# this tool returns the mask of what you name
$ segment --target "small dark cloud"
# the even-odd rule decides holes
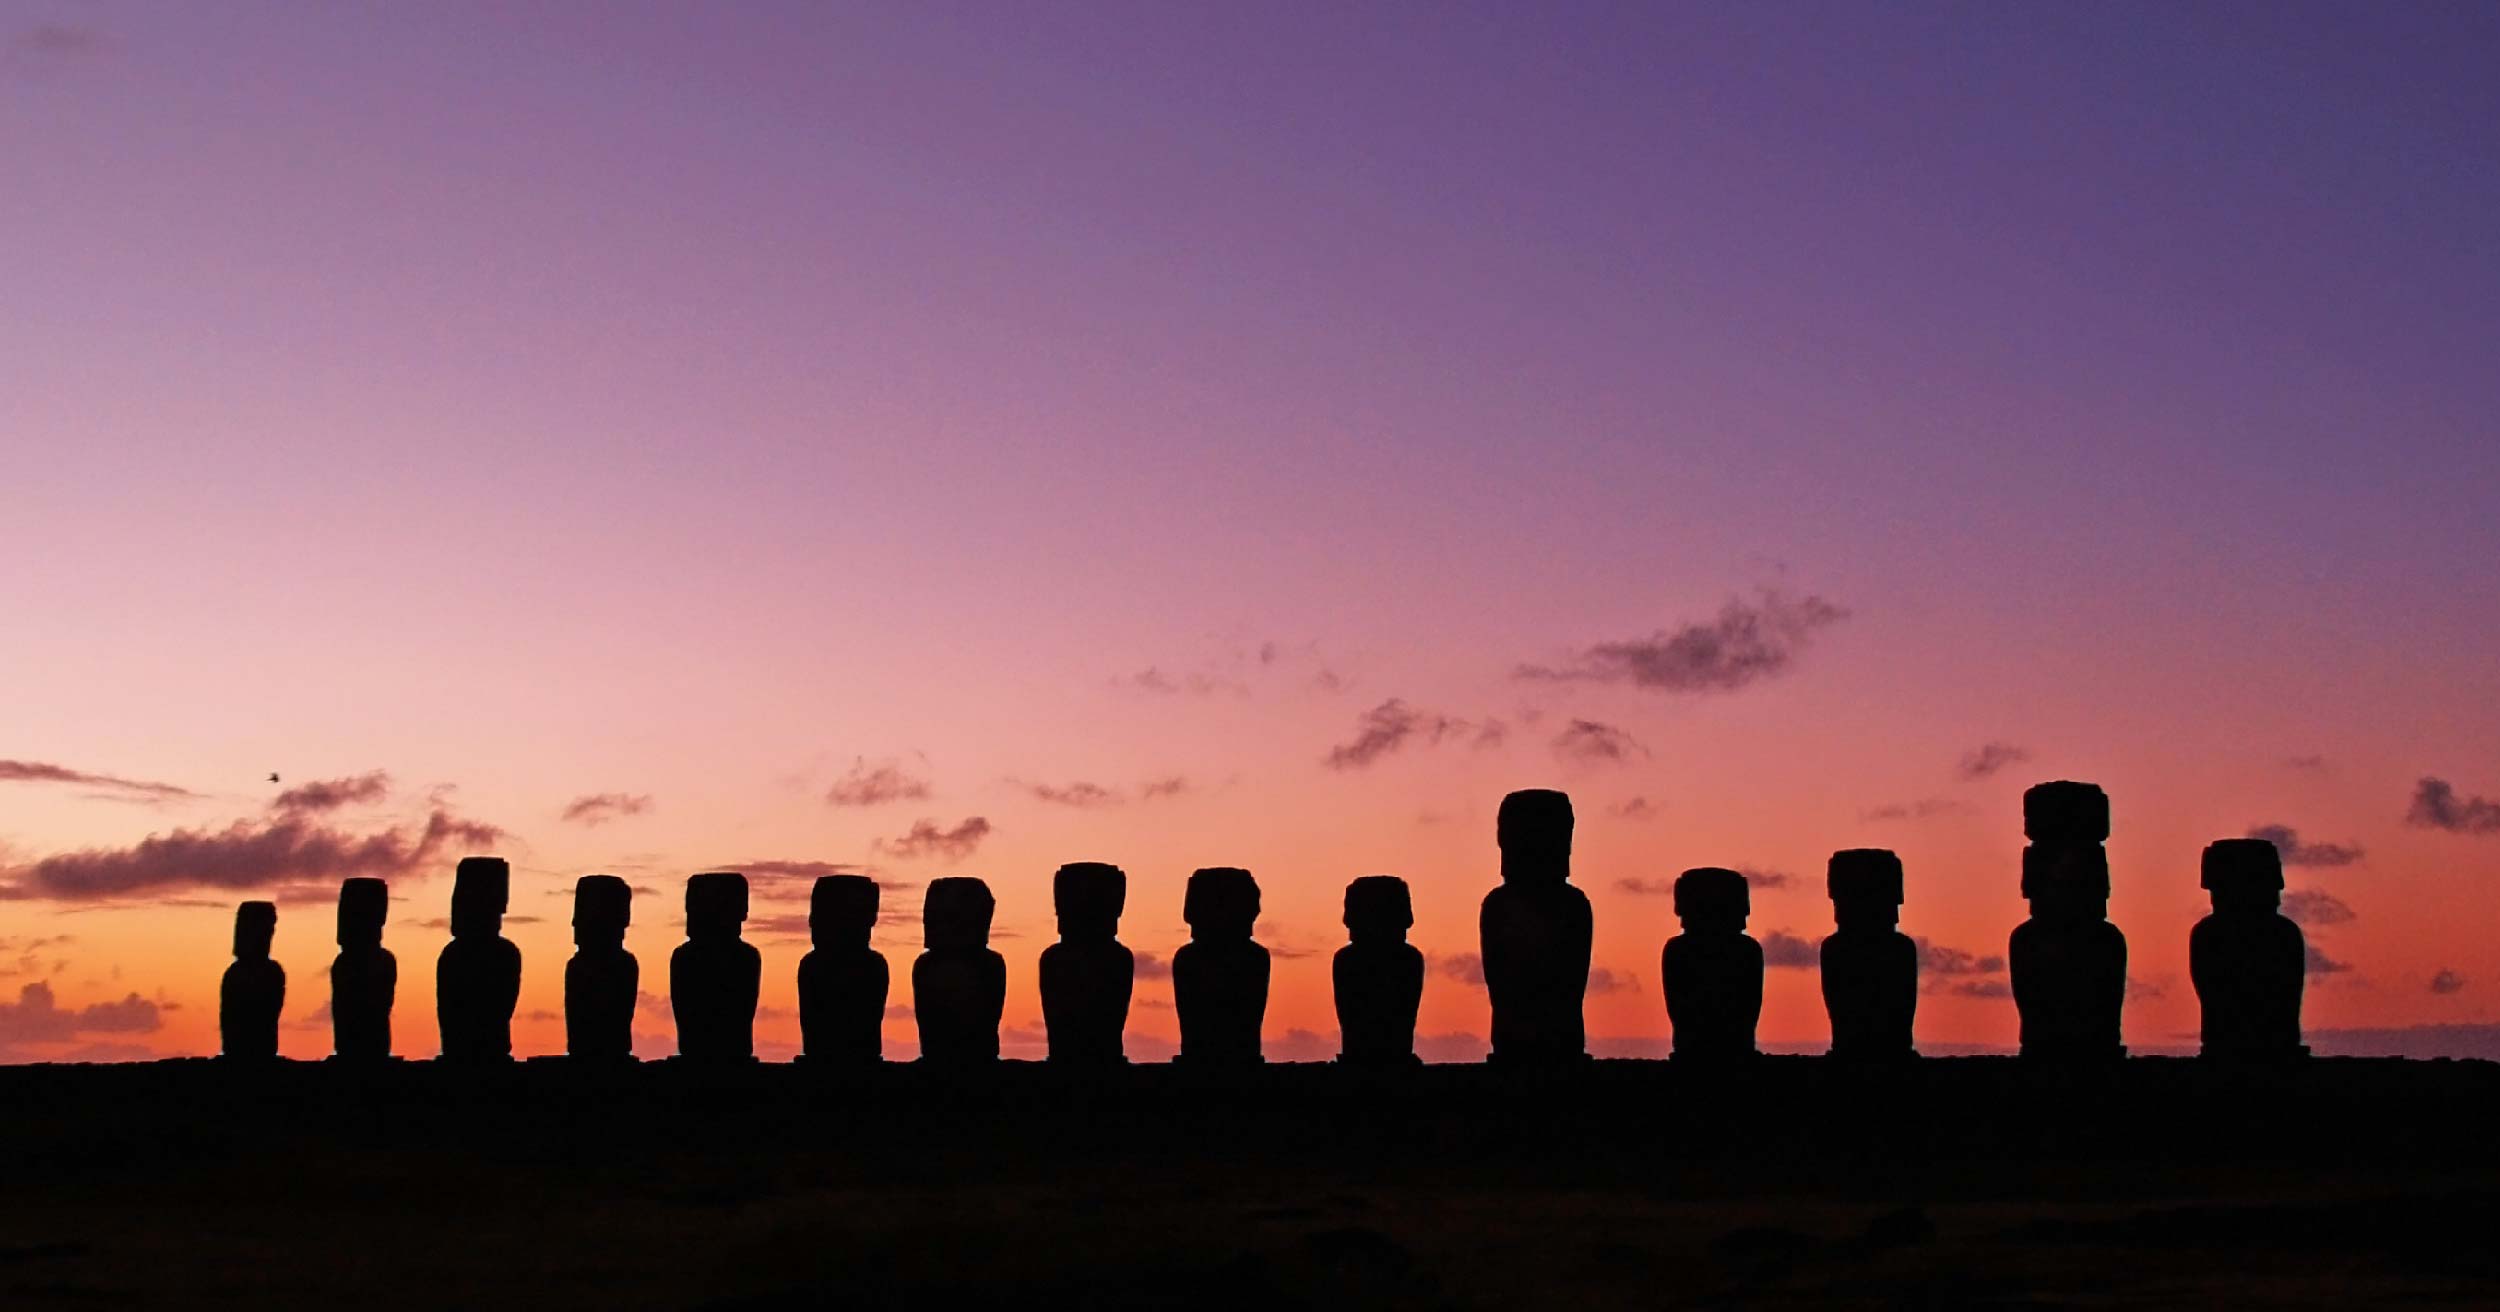
[[[1991,741],[1964,754],[1956,766],[1956,775],[1966,781],[1979,781],[1993,776],[2015,765],[2029,761],[2032,755],[2027,749],[2013,744]]]
[[[1655,802],[1643,796],[1635,796],[1608,807],[1608,813],[1616,818],[1635,821],[1644,821],[1654,818],[1664,810],[1664,804]]]
[[[1666,877],[1649,877],[1627,876],[1616,880],[1614,886],[1618,891],[1641,896],[1672,896],[1674,889],[1673,879]]]
[[[2432,975],[2428,984],[2428,990],[2435,995],[2448,996],[2462,991],[2468,983],[2467,977],[2454,969],[2442,968]]]
[[[1846,618],[1848,612],[1816,595],[1797,599],[1767,588],[1755,599],[1731,598],[1713,619],[1686,623],[1642,637],[1592,645],[1559,666],[1521,665],[1513,673],[1520,679],[1609,682],[1672,693],[1732,692],[1791,669],[1817,631]]]
[[[829,789],[825,796],[827,805],[846,807],[869,807],[893,802],[926,800],[932,795],[928,781],[907,774],[898,762],[888,760],[873,764],[858,758],[849,772]]]
[[[1139,787],[1139,796],[1146,800],[1156,800],[1181,796],[1193,790],[1188,777],[1175,775],[1148,781]]]
[[[2281,914],[2300,924],[2310,926],[2325,926],[2347,923],[2356,919],[2356,913],[2336,896],[2322,889],[2298,889],[2287,891],[2281,898]]]
[[[1600,996],[1623,992],[1637,992],[1641,986],[1637,976],[1627,972],[1619,972],[1605,966],[1596,966],[1591,969],[1586,985],[1586,993],[1591,996]]]
[[[971,816],[950,827],[942,827],[934,820],[925,819],[915,822],[904,835],[890,840],[879,840],[877,848],[900,859],[911,860],[934,856],[950,861],[959,861],[972,854],[984,839],[992,833],[994,827],[985,817]]]
[[[1982,955],[1934,943],[1922,936],[1914,939],[1921,977],[1952,977],[2001,974],[2007,970],[2006,958],[1996,955]]]
[[[2141,979],[2130,974],[2125,978],[2123,997],[2129,1001],[2148,1001],[2161,999],[2166,995],[2167,987],[2165,981]]]
[[[1744,876],[1750,890],[1774,890],[1788,888],[1794,881],[1794,877],[1787,873],[1778,871],[1745,867],[1738,867],[1739,873]]]
[[[1135,977],[1145,979],[1169,979],[1172,970],[1169,960],[1149,951],[1137,951],[1133,953]]]
[[[1041,802],[1081,809],[1090,809],[1119,804],[1123,799],[1118,792],[1098,784],[1086,781],[1075,781],[1064,785],[1020,782],[1016,785]]]
[[[894,1003],[886,1006],[882,1018],[891,1021],[907,1021],[915,1018],[915,1012],[909,1003]]]
[[[2284,866],[2329,868],[2351,865],[2363,859],[2363,849],[2356,844],[2339,844],[2328,842],[2302,842],[2293,827],[2279,824],[2267,824],[2251,828],[2246,836],[2267,841],[2276,847]]]
[[[594,827],[615,819],[643,815],[653,806],[653,798],[648,794],[603,793],[578,797],[567,804],[561,815],[562,820]]]
[[[2353,969],[2349,964],[2334,959],[2314,943],[2305,945],[2305,972],[2310,975],[2326,975],[2346,973]]]
[[[1817,944],[1783,929],[1775,929],[1763,935],[1760,940],[1766,969],[1812,969],[1819,967],[1819,949]]]
[[[1401,699],[1391,698],[1359,716],[1355,737],[1330,749],[1323,762],[1329,769],[1348,770],[1364,768],[1416,741],[1434,746],[1449,736],[1467,733],[1473,726],[1463,719],[1415,708]]]
[[[1552,740],[1551,747],[1558,756],[1568,762],[1585,765],[1620,763],[1648,754],[1647,750],[1625,730],[1602,722],[1575,718]]]
[[[2009,981],[1994,979],[1970,979],[1957,982],[1950,987],[1949,992],[1961,996],[1986,999],[2011,999],[2012,993]]]
[[[2500,803],[2477,796],[2460,798],[2447,781],[2434,777],[2424,777],[2418,781],[2408,812],[2407,823],[2419,827],[2433,828],[2461,834],[2488,834],[2500,832]]]
[[[1972,809],[1965,803],[1948,799],[1930,799],[1883,805],[1862,812],[1860,819],[1865,822],[1877,822],[1930,819],[1942,816],[1966,813]]]
[[[1157,695],[1180,695],[1206,697],[1227,694],[1246,697],[1250,689],[1240,681],[1204,673],[1169,674],[1156,666],[1150,666],[1134,674],[1115,678],[1112,682],[1115,687]]]
[[[374,805],[386,800],[391,790],[391,780],[387,772],[376,770],[357,775],[302,784],[280,792],[269,804],[273,812],[292,815],[324,814],[355,805]]]
[[[19,34],[11,43],[14,48],[35,56],[64,59],[95,57],[111,51],[112,43],[105,35],[95,29],[47,22],[38,24]]]
[[[508,914],[501,917],[500,923],[507,925],[524,925],[545,923],[545,918],[537,915],[529,914]],[[437,917],[420,920],[413,923],[415,928],[434,931],[448,931],[451,923],[447,917]]]
[[[163,802],[198,799],[202,794],[172,784],[78,770],[51,763],[0,759],[0,783],[61,783],[102,790],[107,795],[124,800]]]
[[[44,1043],[68,1041],[82,1035],[103,1033],[124,1034],[152,1033],[163,1027],[158,1003],[131,992],[120,1000],[91,1004],[79,1009],[61,1009],[48,983],[37,981],[22,985],[15,1003],[0,1003],[0,1048],[21,1043]]]
[[[1466,985],[1480,988],[1484,987],[1483,961],[1479,953],[1460,953],[1434,959],[1432,969],[1438,974]]]

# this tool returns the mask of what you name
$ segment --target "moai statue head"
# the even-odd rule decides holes
[[[737,938],[748,913],[749,895],[747,880],[743,874],[731,872],[712,872],[690,876],[686,886],[686,917],[688,938]]]
[[[2211,842],[2202,853],[2200,885],[2209,893],[2215,912],[2275,912],[2279,907],[2284,884],[2280,851],[2271,841],[2259,838],[2231,838]]]
[[[233,955],[239,960],[260,960],[270,958],[277,915],[274,903],[265,901],[247,901],[237,905],[233,936]]]
[[[338,899],[336,941],[342,949],[375,948],[381,945],[388,907],[387,883],[378,877],[353,877],[343,881]]]
[[[1348,884],[1345,893],[1343,920],[1354,942],[1404,942],[1413,923],[1410,891],[1404,880],[1395,876],[1375,875],[1358,878]]]
[[[1886,849],[1847,849],[1833,853],[1827,866],[1827,891],[1834,908],[1836,926],[1844,930],[1861,928],[1887,930],[1896,928],[1903,899],[1903,867],[1896,853]]]
[[[1193,872],[1186,884],[1183,913],[1194,940],[1249,940],[1260,909],[1260,893],[1252,872],[1237,868],[1203,868]]]
[[[586,875],[577,880],[573,918],[574,940],[577,946],[586,949],[621,949],[631,914],[631,887],[621,878],[610,875]]]
[[[930,881],[924,899],[924,943],[930,951],[987,949],[995,905],[993,896],[983,880],[969,877],[945,877]]]
[[[1557,790],[1533,789],[1515,791],[1505,796],[1497,812],[1497,839],[1501,852],[1501,878],[1505,884],[1558,885],[1568,881],[1574,818],[1569,796]]]
[[[2022,891],[2036,919],[2056,921],[2087,921],[2105,919],[2110,889],[2107,852],[2097,844],[2081,846],[2045,846],[2036,843],[2023,850]]]
[[[1717,933],[1742,933],[1750,913],[1749,887],[1742,873],[1730,869],[1705,867],[1686,870],[1674,881],[1674,912],[1688,932]]]
[[[499,936],[509,897],[509,864],[504,859],[493,857],[467,857],[460,860],[456,868],[450,922],[451,933],[456,938],[493,938]]]
[[[812,886],[809,919],[811,944],[816,947],[866,947],[878,916],[880,888],[872,878],[859,875],[832,875],[819,877]]]
[[[2025,791],[2023,802],[2025,836],[2031,843],[2054,845],[2097,845],[2107,841],[2111,827],[2109,798],[2098,785],[2069,781],[2054,781],[2036,785]]]
[[[1119,867],[1105,863],[1085,862],[1063,865],[1055,872],[1053,884],[1054,903],[1060,936],[1063,941],[1108,941],[1116,938],[1118,923],[1125,906],[1126,874]]]

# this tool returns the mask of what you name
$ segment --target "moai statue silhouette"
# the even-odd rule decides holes
[[[882,1060],[882,1028],[889,985],[888,962],[870,945],[879,910],[879,887],[873,879],[857,875],[820,876],[812,886],[809,922],[812,949],[799,962],[798,983],[803,1055],[809,1062],[872,1063]]]
[[[576,951],[566,965],[564,1007],[568,1054],[578,1060],[618,1062],[632,1060],[632,1025],[639,988],[639,961],[625,948],[625,935],[630,924],[632,889],[623,879],[609,875],[587,875],[577,879],[572,924]]]
[[[2107,795],[2094,784],[2059,781],[2034,786],[2024,794],[2025,832],[2031,843],[2024,849],[2022,891],[2031,908],[2030,917],[2013,932],[2009,945],[2010,980],[2020,1018],[2020,1048],[2024,1056],[2070,1060],[2100,1060],[2122,1056],[2121,1022],[2126,985],[2127,951],[2124,936],[2107,918],[2110,879],[2104,843],[2111,829]]]
[[[1053,890],[1060,941],[1044,949],[1039,962],[1041,996],[1050,1062],[1073,1064],[1115,1064],[1125,1062],[1123,1034],[1133,992],[1134,955],[1115,938],[1127,891],[1125,874],[1118,866],[1090,862],[1062,865],[1054,875]]]
[[[1521,790],[1504,797],[1497,816],[1502,882],[1481,903],[1480,932],[1483,974],[1492,1009],[1490,1061],[1504,1065],[1528,1067],[1585,1061],[1585,1033],[1582,1006],[1591,964],[1594,922],[1588,897],[1568,882],[1574,818],[1569,797],[1558,790]]]
[[[2202,1008],[2202,1054],[2209,1057],[2263,1060],[2302,1057],[2300,1016],[2307,963],[2306,943],[2301,929],[2278,911],[2284,883],[2280,853],[2272,842],[2255,837],[2218,840],[2204,848],[2200,884],[2209,892],[2213,911],[2193,928],[2190,944],[2191,975]]]
[[[1919,957],[1916,943],[1897,928],[1904,892],[1903,869],[1897,854],[1885,849],[1851,849],[1834,852],[1827,866],[1827,893],[1833,905],[1836,929],[1820,946],[1820,983],[1831,1028],[1833,1057],[1856,1059],[1900,1058],[1915,1055],[1912,1036],[1918,989]]]
[[[1724,868],[1697,868],[1684,871],[1674,883],[1674,909],[1684,930],[1667,941],[1662,952],[1662,976],[1672,1032],[1672,1053],[1677,1058],[1721,1060],[1755,1055],[1756,1031],[1762,1004],[1763,958],[1759,944],[1744,932],[1750,911],[1749,887],[1742,873]]]
[[[1236,868],[1202,868],[1191,874],[1185,889],[1183,914],[1192,938],[1173,955],[1174,999],[1180,1033],[1180,1048],[1175,1060],[1192,1065],[1244,1065],[1262,1062],[1261,1033],[1270,980],[1270,953],[1251,938],[1260,907],[1259,887],[1250,871]]]
[[[438,1021],[444,1059],[455,1061],[502,1061],[511,1056],[511,1022],[519,991],[522,959],[516,946],[500,935],[502,920],[509,902],[509,865],[501,858],[468,856],[456,865],[450,924],[452,939],[438,958],[436,984]]]
[[[1006,989],[1004,960],[987,946],[996,902],[986,884],[978,878],[948,877],[931,880],[924,897],[924,950],[913,964],[912,981],[922,1060],[934,1063],[973,1063],[995,1061],[999,1052],[999,1029]]]
[[[391,1053],[391,1014],[395,1000],[396,964],[394,956],[381,945],[388,908],[388,890],[384,879],[357,876],[342,882],[337,908],[337,940],[340,950],[330,969],[331,1005],[336,1057],[343,1061],[385,1060]]]
[[[1335,1005],[1341,1032],[1340,1064],[1369,1066],[1411,1066],[1419,1064],[1413,1042],[1426,967],[1422,954],[1406,940],[1413,921],[1410,892],[1404,879],[1377,874],[1354,879],[1345,890],[1343,920],[1351,941],[1335,954],[1332,965]]]
[[[694,875],[687,881],[685,898],[687,939],[670,958],[670,993],[680,1057],[693,1062],[740,1062],[753,1060],[753,1023],[760,991],[761,953],[739,936],[749,908],[748,884],[743,873],[715,872]]]
[[[233,936],[233,960],[221,980],[219,1018],[222,1056],[237,1061],[267,1061],[276,1059],[278,1024],[285,993],[285,972],[270,956],[276,920],[275,904],[264,901],[249,901],[237,905]]]

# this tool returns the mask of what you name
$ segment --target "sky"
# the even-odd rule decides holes
[[[1663,1052],[1667,883],[1688,866],[1746,869],[1767,958],[1765,1045],[1814,1050],[1826,1040],[1811,947],[1832,926],[1821,871],[1835,848],[1893,847],[1909,872],[1902,928],[1927,944],[1917,1036],[1938,1052],[2013,1042],[2002,954],[2020,902],[2020,790],[2046,778],[2098,781],[2114,800],[2112,917],[2130,941],[2129,1043],[2192,1047],[2198,1012],[2185,961],[2204,842],[2274,835],[2313,954],[2305,1019],[2322,1050],[2500,1052],[2500,520],[2500,78],[2500,10],[2478,5],[1522,5],[0,4],[0,1061],[210,1053],[234,902],[275,896],[288,1055],[322,1056],[337,880],[390,879],[399,1051],[426,1056],[453,862],[475,850],[512,860],[522,1054],[557,1052],[572,880],[615,872],[638,888],[629,944],[658,991],[692,872],[749,871],[765,971],[758,1050],[790,1054],[807,880],[838,868],[884,881],[890,1056],[913,1051],[907,975],[927,880],[976,874],[997,893],[1009,1055],[1038,1053],[1037,966],[1060,862],[1121,864],[1140,975],[1131,1055],[1172,1051],[1169,967],[1191,868],[1247,866],[1263,887],[1272,1057],[1335,1053],[1327,969],[1347,880],[1390,872],[1414,886],[1427,1056],[1473,1059],[1490,1015],[1471,954],[1504,791],[1567,789],[1598,931],[1587,1016],[1599,1052]],[[644,997],[636,1050],[674,1049],[665,997]]]

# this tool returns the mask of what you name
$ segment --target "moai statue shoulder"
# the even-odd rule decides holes
[[[237,905],[233,933],[233,961],[221,979],[219,1019],[222,1055],[229,1060],[258,1062],[276,1059],[278,1024],[284,1001],[285,979],[283,969],[271,957],[277,909],[272,902],[250,901]]]
[[[391,1053],[391,1015],[395,999],[396,959],[381,945],[388,912],[388,885],[380,878],[356,877],[342,882],[337,907],[337,942],[340,950],[330,969],[335,1056],[344,1061],[385,1060]]]
[[[1407,940],[1413,917],[1410,891],[1404,879],[1377,874],[1352,880],[1345,892],[1343,918],[1350,941],[1334,955],[1332,969],[1335,1003],[1341,1034],[1340,1064],[1396,1068],[1420,1064],[1413,1044],[1426,967],[1421,953]]]
[[[1118,924],[1125,906],[1126,874],[1116,865],[1090,862],[1064,865],[1055,872],[1052,887],[1060,940],[1045,949],[1038,964],[1049,1061],[1070,1064],[1117,1064],[1125,1061],[1123,1035],[1133,993],[1134,957],[1117,939]]]
[[[1684,931],[1669,939],[1662,952],[1662,974],[1672,1030],[1672,1051],[1675,1057],[1719,1060],[1754,1056],[1762,995],[1763,958],[1759,944],[1744,932],[1750,911],[1749,887],[1743,875],[1732,869],[1703,867],[1685,871],[1674,883],[1674,908]]]
[[[697,1062],[742,1062],[753,1060],[753,1025],[760,989],[760,953],[740,936],[749,908],[749,889],[743,873],[713,872],[691,876],[686,887],[687,940],[672,953],[670,965],[671,1004],[678,1031],[680,1057]]]
[[[2273,843],[2255,837],[2215,841],[2204,850],[2199,881],[2210,896],[2213,910],[2191,931],[2191,975],[2200,1001],[2202,1053],[2209,1057],[2267,1061],[2304,1056],[2300,1017],[2307,966],[2306,942],[2300,928],[2279,911],[2284,884],[2280,853]]]
[[[1240,1065],[1261,1062],[1261,1030],[1269,987],[1270,954],[1251,938],[1261,903],[1257,883],[1247,869],[1203,868],[1190,875],[1184,897],[1184,917],[1191,931],[1191,940],[1175,953],[1173,964],[1174,1001],[1180,1032],[1179,1062],[1195,1065]]]
[[[587,875],[577,879],[572,922],[576,951],[566,966],[564,1008],[568,1055],[579,1060],[616,1062],[632,1060],[632,1025],[639,988],[639,962],[624,945],[631,918],[632,889],[623,879],[610,875]]]
[[[1832,1034],[1832,1056],[1846,1058],[1893,1058],[1914,1055],[1913,1030],[1920,970],[1916,942],[1896,928],[1904,895],[1903,869],[1897,854],[1885,849],[1850,849],[1833,853],[1827,868],[1827,891],[1834,908],[1836,930],[1820,946],[1820,980]]]
[[[1593,916],[1587,896],[1569,883],[1574,817],[1569,797],[1557,790],[1514,791],[1503,799],[1496,819],[1502,881],[1483,901],[1480,917],[1481,957],[1492,1011],[1491,1058],[1497,1065],[1528,1066],[1576,1063],[1585,1060],[1584,998],[1593,948]]]
[[[1004,960],[987,946],[996,904],[988,886],[978,878],[948,877],[930,881],[924,897],[924,949],[913,965],[914,1010],[920,1037],[922,1060],[934,1063],[977,1063],[995,1061],[999,1053],[999,1027],[1004,1005],[1006,982]]]
[[[2034,786],[2024,796],[2025,833],[2030,841],[2023,854],[2023,892],[2032,912],[2009,940],[2009,973],[2021,1022],[2021,1046],[2025,1056],[2066,1060],[2100,1060],[2124,1055],[2121,1030],[2128,958],[2124,935],[2106,919],[2110,885],[2105,841],[2111,829],[2108,796],[2094,784],[2060,781]]]
[[[880,888],[873,879],[856,874],[819,877],[812,887],[809,917],[811,950],[800,962],[798,981],[803,1054],[809,1062],[872,1063],[882,1059],[882,1031],[889,986],[888,962],[870,944],[879,913]]]

